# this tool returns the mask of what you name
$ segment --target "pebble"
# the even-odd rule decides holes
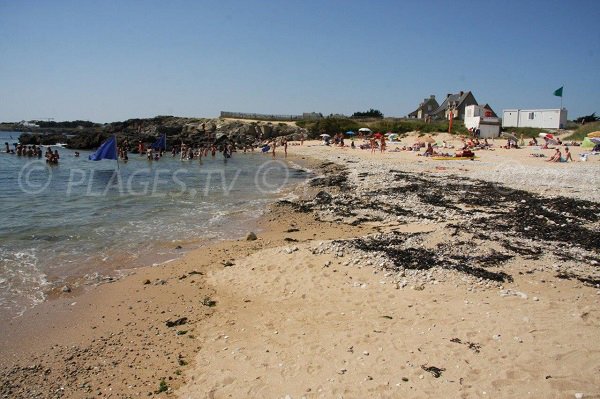
[[[514,290],[509,289],[505,289],[500,291],[500,296],[504,297],[511,296],[517,296],[523,299],[527,299],[528,297],[528,295],[522,292]]]
[[[575,393],[575,397],[576,399],[580,399],[584,398],[584,394],[582,393]]]
[[[251,241],[257,240],[257,237],[255,233],[253,232],[249,232],[246,237],[246,240]]]

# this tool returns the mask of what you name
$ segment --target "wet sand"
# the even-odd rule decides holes
[[[274,205],[261,221],[257,240],[224,242],[194,250],[180,260],[162,266],[139,269],[132,275],[82,294],[65,293],[1,327],[2,393],[5,397],[110,397],[169,396],[186,398],[263,397],[350,397],[503,397],[600,397],[599,303],[600,299],[598,187],[591,176],[598,162],[552,165],[528,156],[527,150],[482,151],[480,161],[455,161],[439,163],[404,152],[371,155],[368,151],[323,147],[314,141],[288,148],[294,156],[312,158],[320,177],[298,189],[294,199]],[[537,170],[562,178],[531,180],[528,175]]]

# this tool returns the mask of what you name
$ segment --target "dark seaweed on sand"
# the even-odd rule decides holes
[[[510,259],[512,255],[493,253],[486,255],[471,256],[453,254],[456,246],[441,245],[435,251],[425,248],[406,247],[407,238],[420,234],[407,234],[391,233],[389,234],[359,238],[349,241],[350,245],[360,250],[367,252],[375,251],[384,253],[393,263],[393,267],[387,268],[398,270],[404,269],[427,270],[435,267],[439,268],[456,270],[463,273],[489,280],[503,282],[512,281],[512,277],[504,272],[497,272],[486,270],[485,267],[500,266]]]
[[[296,211],[331,210],[340,222],[345,218],[354,217],[345,221],[353,225],[382,220],[381,215],[395,216],[400,221],[414,223],[415,219],[426,219],[437,222],[448,222],[447,214],[450,209],[453,213],[452,220],[447,226],[451,238],[460,238],[464,232],[470,234],[480,243],[492,241],[501,245],[505,251],[481,254],[474,242],[454,242],[440,245],[434,250],[410,247],[403,244],[410,235],[385,236],[381,238],[366,237],[350,241],[358,250],[383,252],[393,263],[393,268],[425,270],[435,267],[455,270],[484,279],[502,282],[512,280],[511,276],[501,271],[487,270],[492,267],[500,267],[516,255],[529,259],[538,259],[548,252],[564,261],[592,261],[600,247],[600,231],[592,225],[600,220],[600,209],[595,202],[564,197],[546,198],[524,190],[513,189],[501,184],[455,176],[440,176],[390,170],[393,181],[384,188],[358,193],[349,186],[348,173],[344,167],[325,162],[322,166],[324,176],[311,180],[310,186],[338,189],[326,203],[319,199],[289,203]],[[590,284],[598,280],[590,276],[573,276]],[[592,252],[592,257],[577,252],[577,248]],[[358,177],[364,180],[370,173],[362,171]]]

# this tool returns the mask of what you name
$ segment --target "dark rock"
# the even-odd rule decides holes
[[[428,367],[424,365],[420,366],[423,370],[428,372],[432,374],[435,378],[439,378],[446,369],[444,368],[439,368],[434,366],[430,366]]]
[[[187,323],[188,322],[188,318],[187,317],[183,317],[173,321],[169,320],[167,320],[165,324],[166,324],[167,327],[171,327],[183,325]]]
[[[317,204],[327,204],[331,203],[332,199],[332,196],[328,193],[324,191],[321,191],[315,196],[314,201]]]
[[[247,234],[246,239],[246,240],[251,241],[257,240],[257,237],[255,233],[253,232],[251,232]]]

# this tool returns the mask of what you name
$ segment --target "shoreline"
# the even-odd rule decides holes
[[[581,248],[565,252],[574,260],[564,260],[559,272],[572,273],[570,278],[556,278],[556,254],[538,254],[534,238],[515,238],[506,244],[498,227],[470,226],[463,215],[467,209],[479,215],[488,203],[480,204],[463,195],[461,206],[453,198],[466,187],[477,191],[484,200],[492,194],[484,185],[464,180],[461,187],[445,186],[445,190],[430,192],[427,184],[460,181],[448,174],[465,169],[466,162],[442,171],[423,163],[397,165],[387,159],[395,153],[373,158],[332,148],[310,148],[310,143],[297,156],[315,156],[314,163],[324,171],[293,200],[276,202],[258,223],[264,228],[257,241],[235,240],[193,250],[168,265],[137,269],[133,275],[98,287],[82,296],[67,296],[47,303],[28,316],[3,327],[14,336],[1,335],[3,388],[17,381],[32,381],[48,392],[63,385],[65,397],[158,395],[161,380],[181,397],[265,396],[330,397],[334,395],[385,397],[397,395],[408,397],[445,392],[478,397],[483,389],[504,397],[526,395],[529,389],[539,397],[580,388],[589,398],[598,382],[597,369],[583,364],[598,364],[599,352],[591,340],[600,316],[594,309],[600,296],[584,280],[598,278],[593,269],[575,265],[579,256],[590,261],[586,241],[573,234],[573,243]],[[540,345],[550,345],[545,351],[560,357],[538,371],[526,369],[527,362],[541,362]],[[471,364],[462,375],[454,371],[452,357],[463,358]],[[560,332],[555,324],[569,320],[577,329]],[[485,375],[497,365],[504,383]],[[598,221],[590,220],[580,226],[597,232]],[[397,262],[416,262],[414,268],[397,269]],[[570,356],[564,344],[579,336]],[[511,358],[525,376],[511,373]],[[475,238],[472,232],[481,230],[492,239]],[[435,377],[429,368],[444,369],[442,378]],[[535,203],[537,198],[517,193],[516,197]],[[403,196],[403,207],[394,207],[395,196]],[[166,322],[184,319],[183,324],[167,327]],[[507,357],[497,357],[492,347],[506,352]],[[467,260],[464,249],[481,258]],[[34,328],[47,324],[48,336]],[[577,318],[568,318],[568,309],[576,309]],[[427,169],[427,182],[417,178]],[[476,242],[477,250],[462,242]],[[421,260],[432,263],[419,269]],[[514,293],[528,293],[527,300]],[[401,191],[389,191],[400,183]],[[511,303],[518,314],[509,313]],[[453,239],[453,248],[443,245]],[[439,213],[440,205],[450,211]],[[518,234],[532,234],[523,228]],[[54,391],[46,397],[60,396]]]
[[[276,186],[277,190],[262,196],[257,194],[257,200],[249,204],[222,207],[213,213],[204,212],[206,218],[186,222],[179,228],[171,229],[169,225],[165,231],[179,231],[179,235],[170,237],[168,232],[157,237],[152,236],[147,239],[138,234],[131,240],[126,236],[122,243],[132,242],[138,245],[118,245],[104,249],[99,245],[95,245],[99,250],[82,252],[70,247],[64,257],[60,253],[60,249],[56,249],[58,264],[66,267],[54,267],[54,263],[36,253],[32,268],[45,282],[36,287],[19,286],[20,280],[15,278],[14,295],[11,290],[6,303],[7,309],[2,309],[2,320],[12,318],[25,311],[26,297],[18,298],[16,292],[20,289],[38,300],[30,302],[38,304],[41,298],[52,298],[63,295],[63,290],[68,293],[86,290],[92,286],[112,282],[140,267],[152,266],[158,263],[180,258],[184,252],[210,242],[243,237],[265,210],[264,206],[289,192],[297,182],[309,177],[297,172],[296,166],[302,169],[302,165],[288,166],[292,177],[284,184]],[[241,168],[246,164],[246,154],[240,153],[234,167]],[[257,153],[250,154],[253,163],[271,161]],[[235,193],[225,192],[224,202],[240,201]],[[209,159],[209,168],[220,167],[220,159]],[[62,243],[69,246],[70,239],[57,242],[57,248],[63,248]],[[71,231],[63,234],[62,230],[55,233],[61,237],[78,233]],[[146,162],[136,162],[130,166],[139,168],[146,166]],[[169,157],[167,167],[178,167],[179,162],[173,162]],[[205,193],[204,198],[200,197],[199,203],[212,203]],[[14,296],[14,311],[7,308]],[[9,232],[5,232],[9,239],[5,248],[11,248]],[[34,249],[29,249],[25,244],[21,246],[34,254]],[[243,180],[235,176],[233,182]],[[182,163],[182,167],[191,167],[186,163]],[[164,216],[164,223],[171,223]],[[53,251],[45,251],[52,256]],[[86,200],[85,193],[80,197]],[[243,205],[247,211],[240,210]],[[215,205],[205,208],[214,209]],[[137,220],[133,215],[133,223]],[[192,186],[191,193],[196,189]],[[197,169],[203,169],[201,164]]]

